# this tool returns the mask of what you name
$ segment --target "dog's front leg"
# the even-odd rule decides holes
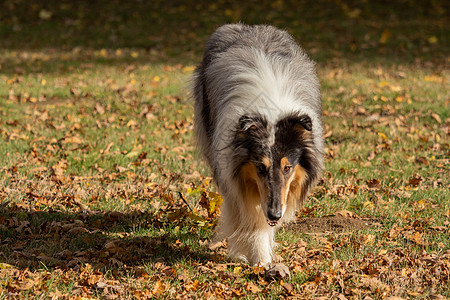
[[[251,264],[255,265],[259,264],[263,266],[271,263],[274,257],[273,250],[275,244],[274,241],[274,228],[265,225],[266,228],[257,229],[253,234],[251,239],[249,240],[250,244],[250,255],[249,259]]]

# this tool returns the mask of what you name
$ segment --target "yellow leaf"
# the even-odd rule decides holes
[[[6,263],[0,263],[0,269],[6,269],[13,268],[13,266]]]
[[[368,209],[372,209],[374,208],[374,204],[370,201],[366,201],[363,205],[364,208]]]
[[[425,76],[424,79],[425,81],[430,82],[435,82],[440,83],[442,81],[442,77],[441,79],[440,77],[436,75],[431,75],[433,76]]]
[[[130,56],[131,54],[131,57],[136,58],[139,56],[139,53],[135,51],[131,52]]]
[[[388,251],[384,249],[381,249],[378,254],[379,256],[387,254]]]
[[[384,133],[378,132],[378,135],[385,141],[387,141],[387,137]]]
[[[186,66],[182,68],[182,72],[185,73],[190,73],[194,71],[196,67],[194,66]]]
[[[382,34],[379,40],[380,43],[382,44],[386,44],[387,40],[392,37],[392,36],[391,32],[387,29],[385,29]]]
[[[428,38],[428,42],[431,44],[435,44],[439,41],[438,40],[436,36],[431,36]]]
[[[212,213],[216,212],[221,205],[223,200],[222,201],[222,197],[218,194],[213,192],[209,192],[208,194],[211,200],[210,201],[210,213]]]
[[[138,125],[138,124],[135,120],[131,120],[125,125],[128,127],[134,127]]]
[[[140,151],[133,151],[129,152],[126,156],[128,158],[132,157],[137,156],[140,154]]]
[[[43,9],[41,10],[40,10],[39,14],[39,18],[43,20],[47,20],[51,18],[52,16],[52,12],[48,11],[44,9]]]
[[[44,79],[41,80],[41,85],[45,86],[46,84],[46,80]]]
[[[382,81],[379,83],[379,87],[384,87],[389,85],[390,84],[386,81]]]
[[[154,82],[158,82],[162,79],[158,76],[154,76],[153,79]]]
[[[373,244],[375,241],[375,236],[371,234],[367,234],[367,235],[362,236],[362,243],[365,245],[369,245],[369,246],[373,245]]]

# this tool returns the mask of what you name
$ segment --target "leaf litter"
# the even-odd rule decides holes
[[[296,222],[284,228],[278,237],[279,268],[267,269],[228,260],[226,256],[227,241],[209,242],[220,208],[221,199],[194,154],[191,139],[193,122],[185,94],[171,90],[178,77],[192,73],[192,64],[169,63],[156,69],[147,62],[167,61],[166,47],[176,42],[200,44],[205,37],[196,35],[194,31],[181,34],[151,26],[159,32],[148,35],[151,42],[160,46],[143,49],[96,49],[77,47],[69,51],[35,51],[1,52],[0,65],[3,92],[0,108],[0,137],[5,150],[0,171],[0,293],[9,297],[84,299],[104,298],[108,299],[274,297],[290,298],[389,299],[426,297],[437,299],[448,297],[450,210],[441,190],[448,190],[448,139],[450,124],[448,117],[448,95],[440,89],[449,78],[438,62],[420,58],[411,66],[400,63],[394,67],[360,65],[348,66],[338,51],[328,65],[319,68],[320,76],[327,82],[324,89],[327,171],[311,198],[312,207],[304,207]],[[434,53],[434,45],[443,45],[441,36],[413,37],[413,44],[408,34],[397,37],[396,28],[384,28],[374,22],[360,40],[348,36],[335,45],[349,45],[351,52],[369,48],[384,53],[390,49],[417,53],[416,43],[428,43],[421,51]],[[42,23],[59,19],[59,10],[69,12],[63,3],[60,8],[44,9],[37,5],[29,8]],[[359,21],[366,11],[341,4],[342,15]],[[284,9],[286,2],[269,3],[273,10],[296,16],[296,10]],[[82,8],[73,19],[67,19],[67,26],[84,26]],[[223,16],[238,18],[244,8],[223,10]],[[54,61],[61,78],[55,78],[45,71],[49,66]],[[208,4],[208,15],[217,16],[222,10],[217,4]],[[9,14],[10,23],[19,32],[21,19]],[[189,7],[168,7],[169,14],[183,13]],[[316,54],[321,45],[310,42],[305,48]],[[8,9],[20,7],[19,2],[9,1]],[[105,61],[119,66],[104,69]],[[398,40],[405,44],[388,48]],[[111,70],[121,76],[109,76]],[[438,103],[439,110],[428,103]]]

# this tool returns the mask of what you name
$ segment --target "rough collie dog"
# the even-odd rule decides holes
[[[283,223],[293,219],[296,210],[320,175],[323,167],[323,146],[321,118],[322,114],[319,82],[315,70],[315,65],[287,32],[266,25],[248,26],[241,23],[221,26],[207,42],[203,60],[194,73],[195,122],[196,134],[201,150],[210,166],[219,191],[224,200],[217,230],[216,239],[226,238],[229,245],[229,255],[256,264],[265,265],[272,262],[276,257],[273,251],[275,229]]]

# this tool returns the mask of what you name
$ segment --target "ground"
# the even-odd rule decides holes
[[[125,298],[296,298],[383,299],[388,297],[442,299],[450,297],[450,245],[449,144],[450,125],[448,4],[444,1],[317,1],[313,4],[306,1],[193,2],[163,1],[35,1],[7,0],[0,3],[0,203],[0,298],[120,299]],[[227,243],[210,244],[221,203],[208,168],[194,147],[192,102],[187,91],[189,77],[201,58],[205,41],[219,25],[236,21],[271,24],[288,30],[316,62],[322,89],[326,150],[325,173],[292,224],[284,226],[277,235],[277,254],[290,271],[291,277],[267,277],[264,269],[226,258]]]

